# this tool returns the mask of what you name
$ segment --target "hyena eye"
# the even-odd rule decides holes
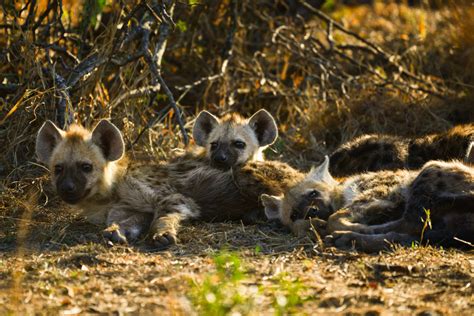
[[[63,170],[63,166],[61,165],[55,165],[54,168],[54,172],[56,175],[60,174]]]
[[[91,172],[93,168],[92,164],[88,163],[82,163],[81,166],[81,170],[84,172]]]
[[[293,222],[297,220],[298,218],[298,214],[297,210],[293,210],[291,215],[290,218]]]
[[[319,197],[320,195],[320,193],[316,190],[312,190],[308,195],[308,197],[313,198]]]
[[[246,145],[244,142],[240,141],[234,141],[234,143],[233,143],[236,148],[243,149],[247,146]]]
[[[213,150],[217,149],[218,145],[218,143],[216,142],[211,142],[210,145],[210,149]]]

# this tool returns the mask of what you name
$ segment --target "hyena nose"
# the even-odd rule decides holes
[[[215,156],[215,161],[221,163],[226,162],[228,159],[227,155],[223,154],[219,154]]]
[[[63,184],[63,190],[68,193],[72,193],[75,192],[76,188],[75,183],[71,181],[68,181]]]
[[[318,209],[314,207],[311,207],[308,211],[306,217],[307,218],[312,217],[310,218],[314,218],[318,217]]]

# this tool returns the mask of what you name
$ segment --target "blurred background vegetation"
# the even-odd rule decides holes
[[[342,142],[364,133],[383,132],[410,136],[445,130],[453,125],[474,121],[474,1],[426,0],[415,1],[325,0],[212,0],[143,0],[139,1],[83,0],[34,0],[22,1],[4,0],[0,6],[0,158],[0,176],[9,183],[40,170],[34,163],[34,135],[45,119],[52,119],[62,126],[74,121],[90,126],[100,118],[108,117],[122,129],[129,149],[162,158],[169,157],[172,148],[183,147],[195,116],[203,108],[220,115],[235,110],[247,116],[264,107],[275,115],[280,126],[281,138],[268,153],[270,157],[286,160],[306,168]]]

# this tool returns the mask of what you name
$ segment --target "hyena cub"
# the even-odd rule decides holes
[[[278,136],[278,131],[276,123],[274,119],[270,113],[263,109],[257,112],[247,119],[236,113],[226,115],[220,119],[206,111],[200,112],[196,119],[193,129],[193,137],[196,144],[204,148],[203,155],[208,159],[212,166],[222,169],[228,169],[235,166],[240,166],[249,161],[264,161],[263,152],[266,147],[272,144]]]
[[[106,236],[116,242],[127,242],[135,239],[150,226],[149,235],[157,246],[166,246],[175,243],[178,229],[181,221],[186,219],[217,220],[244,220],[252,211],[262,209],[258,196],[263,193],[280,194],[302,175],[283,163],[273,162],[249,162],[245,166],[225,171],[211,167],[206,161],[184,157],[166,163],[146,164],[134,163],[124,157],[124,143],[121,133],[113,124],[103,119],[91,132],[78,125],[71,126],[67,132],[58,128],[48,120],[38,132],[36,147],[37,154],[40,160],[49,166],[53,184],[60,197],[67,203],[75,206],[92,222],[111,226],[106,231]]]
[[[261,195],[267,217],[277,218],[285,225],[289,226],[296,235],[305,235],[312,226],[322,235],[330,235],[328,239],[332,238],[336,246],[347,247],[354,244],[358,249],[366,251],[377,251],[387,247],[387,241],[408,245],[420,239],[423,228],[422,219],[426,220],[428,209],[432,226],[424,232],[424,239],[434,243],[455,245],[454,236],[472,243],[474,236],[474,169],[459,162],[430,161],[417,171],[404,170],[372,172],[353,176],[339,181],[333,178],[329,171],[329,159],[327,156],[324,163],[310,172],[303,181],[286,191],[284,196]]]
[[[330,169],[332,174],[336,176],[345,176],[359,173],[367,171],[392,170],[404,168],[411,169],[417,169],[422,168],[423,164],[431,160],[438,160],[463,159],[467,162],[469,158],[465,156],[469,146],[474,140],[474,124],[466,124],[457,126],[445,132],[436,134],[427,135],[419,138],[409,139],[398,136],[390,135],[364,135],[357,138],[342,145],[332,153]]]
[[[115,221],[114,213],[132,214],[135,209],[135,216],[128,216],[117,224],[127,228],[127,238],[134,239],[138,237],[143,230],[142,223],[146,221],[146,216],[150,222],[152,214],[145,214],[153,211],[147,204],[145,197],[151,194],[150,183],[148,175],[135,168],[129,166],[129,161],[124,155],[125,146],[120,132],[113,124],[106,120],[101,120],[91,132],[78,125],[72,125],[67,132],[60,129],[50,121],[46,121],[37,133],[36,152],[39,159],[49,167],[53,187],[61,199],[67,203],[75,206],[91,223],[112,225]],[[125,238],[125,234],[121,236],[116,236]]]

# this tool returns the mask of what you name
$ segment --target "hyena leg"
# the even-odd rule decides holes
[[[147,213],[137,212],[120,209],[112,209],[109,213],[106,221],[107,227],[103,233],[104,237],[116,243],[121,243],[125,244],[138,238],[140,234],[148,228],[153,217],[153,214]]]
[[[161,247],[166,247],[176,243],[177,239],[177,234],[182,220],[198,217],[200,213],[198,205],[194,201],[194,200],[178,193],[174,193],[169,195],[161,200],[158,211],[155,213],[153,221],[151,225],[149,234],[155,245]]]
[[[408,246],[419,239],[411,235],[394,232],[390,232],[382,234],[374,234],[370,235],[349,231],[337,231],[332,233],[333,242],[336,247],[348,249],[353,247],[358,250],[366,252],[377,252],[389,248],[390,244],[396,243],[404,246]]]
[[[424,233],[424,240],[437,244],[448,246],[460,244],[452,241],[454,237],[470,242],[474,241],[474,193],[448,194],[449,193],[430,198],[413,196],[409,201],[404,216],[405,221],[409,223],[412,233],[420,237],[423,229],[423,224],[421,220],[427,218],[427,210],[430,210],[430,217],[431,225]]]
[[[387,212],[387,210],[396,208],[396,206],[393,202],[384,200],[375,200],[375,201],[351,205],[346,208],[340,210],[331,215],[328,220],[328,233],[335,231],[351,231],[366,234],[382,233],[394,230],[402,224],[402,220],[391,221],[383,224],[375,225],[368,225],[361,222],[367,221],[374,217],[378,214]]]

